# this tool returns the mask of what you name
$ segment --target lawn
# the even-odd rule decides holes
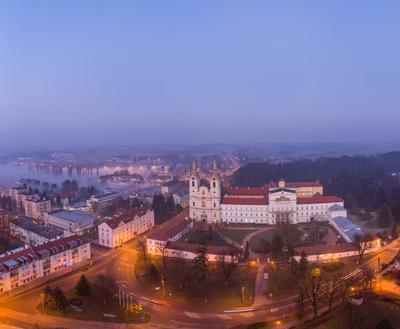
[[[120,307],[118,303],[118,296],[104,304],[102,296],[96,286],[92,284],[92,293],[88,296],[79,296],[75,293],[75,289],[70,290],[65,294],[69,302],[76,300],[80,300],[81,305],[79,307],[79,311],[70,305],[69,304],[63,312],[57,312],[50,310],[46,310],[46,314],[57,316],[67,317],[82,320],[89,320],[109,322],[119,322],[138,323],[149,320],[149,316],[144,314],[141,315],[134,312],[126,312],[123,307]],[[37,308],[41,311],[43,311],[43,304],[39,304]],[[103,315],[106,314],[111,314],[116,317],[108,317]]]
[[[246,236],[256,231],[258,231],[254,229],[223,229],[219,231],[221,234],[241,244]]]
[[[153,292],[161,299],[171,300],[176,303],[189,304],[193,304],[206,307],[231,307],[250,306],[253,300],[256,271],[255,267],[239,265],[233,271],[227,283],[225,285],[222,269],[220,264],[209,264],[208,269],[208,274],[206,282],[198,282],[192,261],[182,260],[168,259],[165,277],[165,297],[162,289],[155,292],[153,288],[161,287],[159,275],[151,275],[146,274],[144,263],[140,259],[135,265],[135,273],[139,283],[147,289]],[[157,272],[161,274],[162,268],[162,261],[158,258],[153,258],[152,263],[157,268]],[[241,297],[242,290],[242,285],[244,288],[244,304]]]
[[[278,227],[272,230],[266,231],[255,235],[250,241],[250,247],[253,251],[257,252],[257,247],[261,240],[265,240],[271,243],[273,239],[276,235],[280,235],[283,239],[289,241],[295,245],[299,243],[303,233],[298,229],[293,226],[288,226],[286,227]]]
[[[195,244],[207,245],[222,246],[228,246],[228,244],[214,232],[210,233],[209,231],[199,230],[194,230],[190,232],[186,238],[187,242]]]
[[[270,276],[268,281],[267,294],[269,298],[278,299],[292,296],[297,294],[298,290],[293,276],[291,272],[290,265],[285,263],[279,265],[279,269],[275,268]]]

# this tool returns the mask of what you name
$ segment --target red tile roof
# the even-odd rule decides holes
[[[225,197],[224,197],[221,203],[222,204],[244,205],[268,205],[268,198],[266,197],[252,197],[254,198],[248,197],[241,197],[243,198],[235,197],[231,197],[227,196]]]
[[[222,255],[224,252],[227,256],[232,251],[236,250],[234,247],[230,246],[221,246],[207,245],[195,244],[183,242],[175,242],[169,241],[167,247],[169,249],[171,249],[196,253],[199,248],[206,247],[207,249],[207,253],[209,254]]]
[[[306,204],[325,203],[330,203],[343,202],[343,199],[339,198],[341,197],[333,196],[325,196],[318,194],[317,194],[312,197],[309,197],[297,198],[297,204]]]
[[[45,251],[52,255],[59,253],[65,250],[71,249],[84,244],[88,243],[90,241],[87,237],[74,235],[66,238],[59,239],[40,245],[24,249],[17,252],[0,257],[0,271],[6,272],[8,270],[8,266],[4,263],[11,260],[15,261],[17,263],[17,267],[31,262],[35,259],[39,259],[42,258],[41,253]],[[27,258],[25,263],[21,257]]]
[[[268,187],[269,186],[265,185],[261,187],[231,187],[227,189],[227,194],[230,195],[266,195],[266,194],[268,191]]]
[[[168,220],[155,229],[151,232],[149,234],[147,238],[161,241],[165,241],[175,236],[185,228],[193,221],[189,217],[189,207],[184,209],[184,210],[174,217]]]
[[[124,214],[122,214],[104,222],[112,229],[114,229],[118,227],[121,222],[126,223],[132,221],[136,218],[141,217],[148,213],[152,209],[148,207],[140,207],[142,208],[137,208],[130,211]]]
[[[340,243],[342,244],[332,245],[321,245],[309,246],[299,247],[295,248],[296,253],[300,254],[303,250],[308,255],[332,254],[334,254],[335,253],[353,251],[357,249],[357,248],[354,244],[348,243]]]

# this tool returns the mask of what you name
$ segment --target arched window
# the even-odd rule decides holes
[[[206,207],[206,201],[204,200],[202,200],[201,206],[204,207]]]

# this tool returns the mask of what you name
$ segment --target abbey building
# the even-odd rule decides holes
[[[286,182],[282,179],[278,182],[271,182],[261,187],[231,187],[221,196],[221,184],[216,163],[214,160],[211,172],[206,179],[202,177],[200,171],[195,162],[193,162],[189,178],[190,216],[193,220],[214,223],[222,222],[231,223],[252,223],[256,224],[299,223],[308,222],[312,220],[327,221],[336,216],[347,216],[343,201],[340,197],[324,195],[323,188],[319,181],[303,182]]]

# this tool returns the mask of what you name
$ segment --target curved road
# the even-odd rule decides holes
[[[155,295],[142,287],[136,280],[134,273],[134,265],[136,258],[132,242],[115,251],[110,252],[95,265],[85,272],[90,279],[102,272],[113,275],[118,282],[121,290],[132,295],[135,300],[143,303],[145,312],[152,316],[152,320],[148,324],[129,325],[130,328],[205,328],[227,328],[239,324],[264,321],[270,318],[278,318],[295,313],[297,308],[294,297],[279,301],[269,301],[265,298],[256,300],[252,307],[243,309],[239,308],[226,309],[216,308],[203,308],[194,306],[177,304],[166,301],[159,301]],[[11,321],[17,321],[29,324],[35,323],[48,327],[62,327],[70,329],[82,329],[109,328],[114,329],[127,328],[126,324],[105,323],[92,321],[82,321],[70,319],[53,317],[35,312],[35,307],[39,302],[39,295],[43,286],[25,293],[21,296],[9,299],[0,306],[0,321],[4,322],[5,318],[10,320],[10,324],[15,324]],[[377,259],[380,257],[381,264],[389,262],[397,253],[399,249],[399,240],[385,247],[378,254],[373,256],[367,261],[362,263],[361,268],[366,266],[375,269],[378,263]],[[57,285],[66,290],[73,287],[81,273],[79,272],[57,281]]]

